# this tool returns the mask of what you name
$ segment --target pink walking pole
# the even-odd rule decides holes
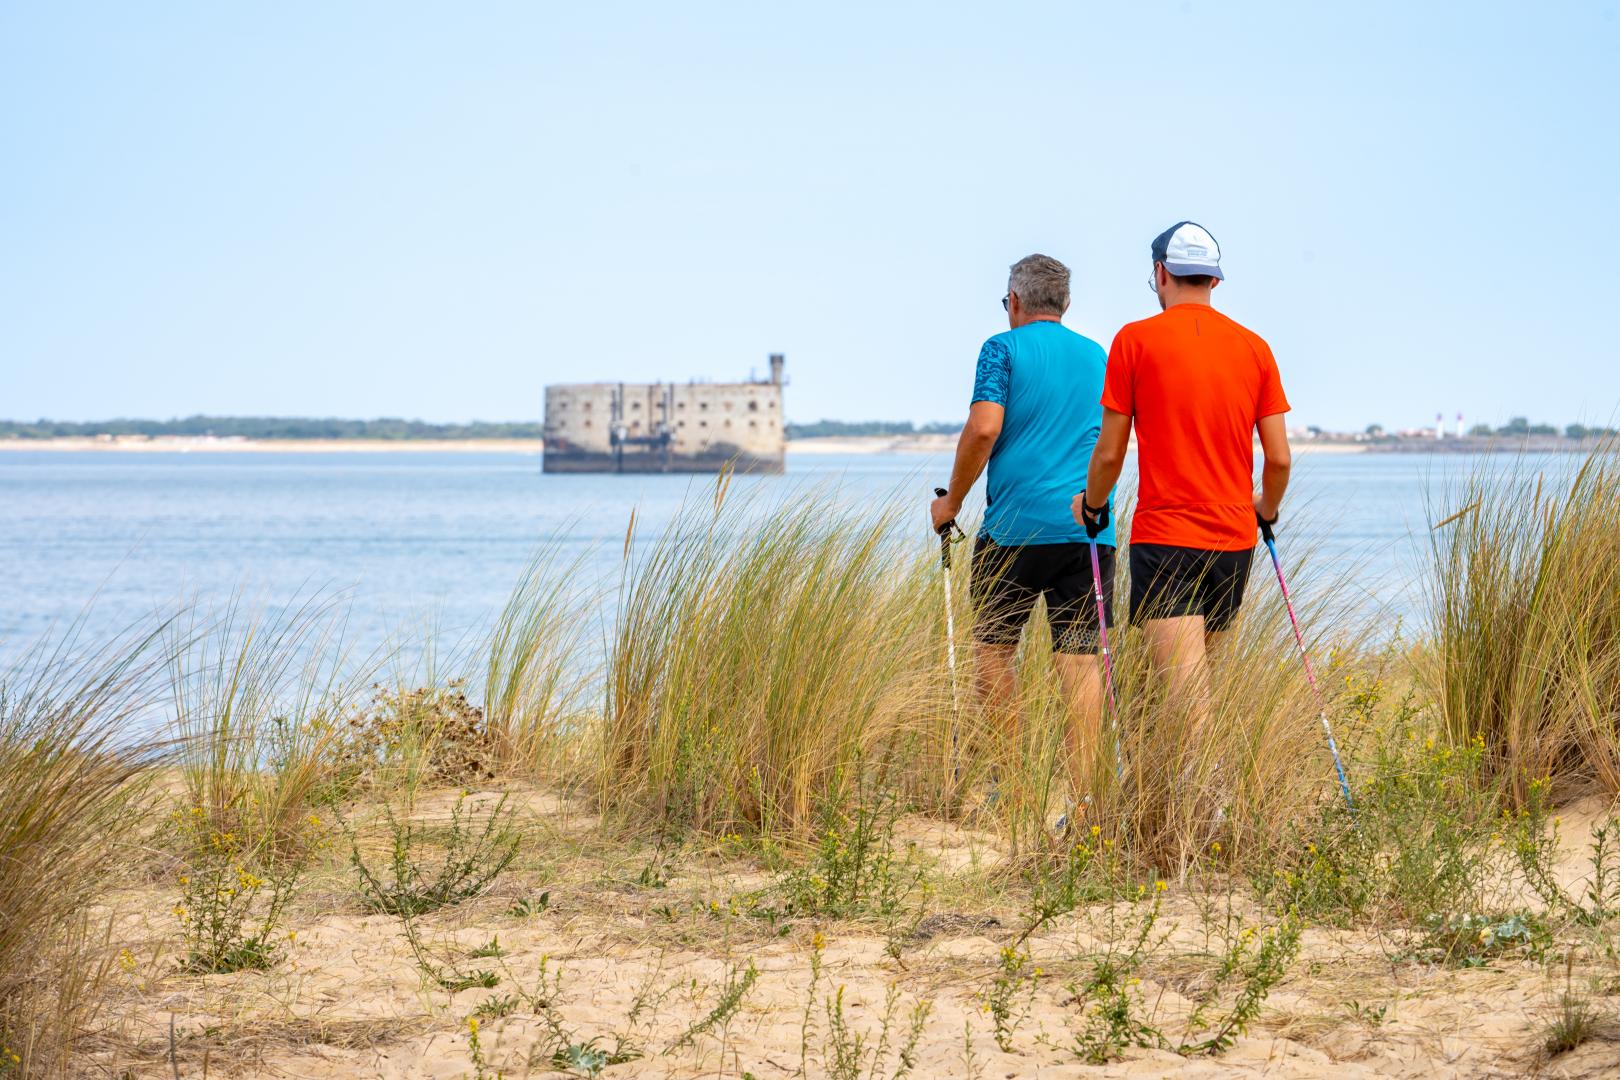
[[[1274,522],[1259,518],[1257,513],[1257,520],[1265,543],[1269,551],[1307,678],[1319,709],[1319,716],[1333,760],[1343,795],[1349,809],[1354,813],[1354,806],[1349,785],[1328,717],[1324,699],[1317,682],[1281,566],[1272,528]]]
[[[1123,782],[1124,770],[1123,759],[1119,741],[1119,727],[1110,653],[1107,634],[1107,623],[1098,548],[1095,538],[1089,538],[1089,544],[1094,586],[1094,596],[1097,609],[1099,633],[1099,648],[1104,670],[1110,721],[1114,737],[1113,743],[1117,778]]]

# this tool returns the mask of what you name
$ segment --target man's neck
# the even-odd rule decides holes
[[[1033,323],[1044,322],[1061,323],[1062,316],[1050,314],[1038,314],[1025,317],[1011,328],[1016,329]]]
[[[1182,287],[1166,290],[1165,297],[1165,308],[1185,304],[1192,304],[1204,306],[1212,306],[1212,287]]]

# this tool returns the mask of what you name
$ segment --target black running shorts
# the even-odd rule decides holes
[[[1038,598],[1045,596],[1055,652],[1087,655],[1098,651],[1098,624],[1088,543],[1072,542],[1003,547],[982,536],[974,544],[970,589],[975,608],[974,640],[988,645],[1016,645]],[[1113,546],[1098,545],[1106,617],[1111,623],[1115,553]]]
[[[1207,633],[1226,630],[1241,606],[1253,550],[1226,552],[1153,544],[1133,544],[1129,546],[1131,623],[1136,626],[1145,620],[1189,616],[1203,616]]]

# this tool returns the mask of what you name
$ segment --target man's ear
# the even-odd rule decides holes
[[[1223,279],[1219,278],[1213,278],[1210,286],[1212,290],[1222,284]]]

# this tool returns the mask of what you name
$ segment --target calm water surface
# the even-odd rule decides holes
[[[671,476],[547,476],[534,455],[394,453],[128,453],[0,452],[0,661],[85,612],[91,635],[110,633],[192,600],[208,608],[237,594],[275,604],[320,589],[343,592],[351,611],[351,639],[366,647],[431,626],[442,641],[462,640],[486,629],[528,560],[547,541],[586,558],[586,572],[611,580],[620,565],[626,523],[634,507],[643,540],[689,499],[707,498],[714,479]],[[1284,556],[1306,558],[1317,571],[1356,566],[1360,602],[1385,605],[1395,616],[1412,613],[1427,493],[1446,505],[1445,488],[1478,461],[1462,455],[1298,455]],[[899,494],[915,495],[920,519],[930,489],[948,474],[949,459],[916,455],[796,455],[782,477],[737,478],[734,489],[774,502],[820,487],[853,506]],[[919,523],[919,550],[931,542]],[[1253,588],[1271,584],[1257,573]]]

